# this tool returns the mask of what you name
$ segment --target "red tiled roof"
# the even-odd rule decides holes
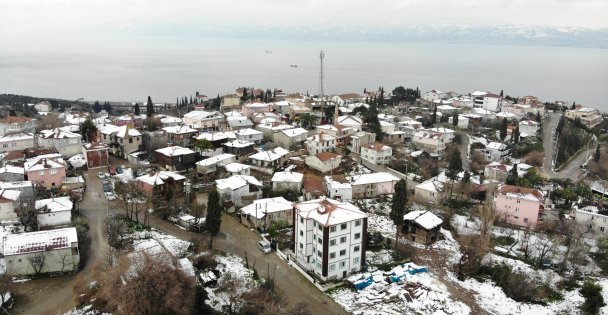
[[[316,156],[318,159],[324,162],[335,158],[339,156],[339,155],[336,154],[331,152],[321,152],[323,153],[318,153]]]
[[[32,120],[32,118],[25,117],[11,116],[7,116],[9,117],[2,118],[0,119],[0,123],[6,124],[19,123],[23,123],[28,122]]]

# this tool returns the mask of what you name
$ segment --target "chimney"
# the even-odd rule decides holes
[[[47,168],[49,167],[48,164],[48,163],[46,158],[43,159],[44,167]]]

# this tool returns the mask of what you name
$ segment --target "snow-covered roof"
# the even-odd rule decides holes
[[[364,174],[348,177],[348,179],[352,185],[364,185],[374,183],[392,182],[399,181],[399,178],[389,173],[385,172],[374,173]]]
[[[254,160],[267,161],[269,162],[277,160],[281,158],[289,153],[289,150],[287,150],[281,147],[277,147],[273,149],[266,151],[262,151],[252,155],[249,158]]]
[[[27,140],[34,139],[34,135],[30,133],[13,133],[11,134],[5,134],[4,136],[0,137],[0,142],[7,142],[12,141]]]
[[[419,189],[427,191],[436,192],[441,192],[443,189],[443,183],[439,181],[433,179],[429,179],[429,180],[415,186],[416,189]]]
[[[352,187],[350,183],[342,183],[335,180],[329,176],[325,176],[324,178],[328,188],[335,189],[351,189]]]
[[[234,175],[230,177],[223,179],[219,179],[215,181],[218,189],[225,189],[227,188],[231,190],[235,190],[244,186],[247,185],[263,186],[255,177],[246,175]]]
[[[496,191],[496,195],[503,195],[509,198],[522,199],[533,201],[542,202],[544,198],[543,194],[538,190],[525,187],[514,186],[510,185],[501,185]]]
[[[130,137],[134,137],[141,136],[141,134],[137,129],[124,125],[126,126],[119,126],[114,133],[115,133],[117,137],[124,138],[128,136]]]
[[[505,148],[506,146],[506,144],[498,142],[489,142],[491,143],[487,144],[486,149],[499,150],[501,150]]]
[[[26,188],[28,187],[33,189],[33,182],[29,181],[24,181],[8,182],[4,182],[0,181],[0,189],[13,189]]]
[[[56,129],[44,130],[40,131],[40,135],[39,136],[40,138],[49,139],[58,139],[75,138],[79,138],[83,137],[80,134],[74,133],[57,128]]]
[[[258,128],[267,129],[273,131],[279,131],[283,130],[290,129],[294,128],[294,126],[287,124],[283,124],[278,122],[275,122],[271,123],[262,123],[257,125]]]
[[[223,162],[227,160],[236,159],[236,156],[233,154],[223,153],[225,154],[220,154],[200,161],[196,162],[196,165],[202,166],[204,167],[216,164],[221,164],[221,162]]]
[[[166,156],[177,156],[191,154],[195,154],[195,152],[190,149],[179,146],[172,146],[164,148],[160,149],[156,149],[158,150],[154,151],[162,154]]]
[[[316,142],[320,142],[329,141],[335,140],[336,138],[326,133],[322,132],[321,132],[317,134],[316,134],[309,138],[309,140]]]
[[[177,123],[177,124],[182,123],[182,119],[177,117],[167,116],[160,120],[162,124]]]
[[[358,117],[350,115],[345,115],[347,116],[339,116],[338,119],[338,123],[339,125],[352,126],[361,126],[363,123],[363,121]]]
[[[6,173],[21,174],[23,175],[25,172],[24,173],[24,168],[20,167],[14,166],[8,164],[1,168],[0,169],[0,174]]]
[[[211,112],[199,110],[195,110],[188,113],[184,114],[183,118],[196,119],[200,119],[211,118],[215,116],[218,116],[219,112],[215,111]]]
[[[386,152],[391,151],[392,153],[392,149],[391,147],[378,142],[373,142],[375,143],[369,143],[361,145],[361,148],[363,148],[371,150],[378,152]]]
[[[166,127],[162,128],[163,131],[167,133],[174,134],[182,134],[195,133],[198,131],[196,130],[184,125],[180,125],[178,126],[174,126]]]
[[[301,183],[303,180],[304,174],[300,173],[287,171],[282,171],[284,172],[275,172],[271,180],[273,182],[282,182],[297,183]]]
[[[21,193],[19,190],[1,189],[0,190],[0,199],[8,200],[13,201],[17,201],[19,198]]]
[[[394,127],[395,125],[395,124],[388,122],[384,120],[380,120],[379,122],[382,128],[383,127]]]
[[[223,145],[229,147],[242,148],[254,145],[254,144],[255,143],[241,140],[234,140],[232,141],[231,141],[223,143]]]
[[[413,221],[425,229],[429,230],[435,228],[443,223],[442,219],[441,219],[429,211],[423,210],[416,210],[408,213],[404,216],[404,220],[409,221]]]
[[[272,213],[291,210],[293,209],[293,203],[287,200],[282,197],[277,197],[273,198],[269,198],[254,200],[253,203],[242,208],[241,207],[241,212],[259,219],[263,218],[267,213]]]
[[[244,129],[241,129],[234,132],[235,135],[245,136],[252,135],[259,135],[263,134],[262,132],[254,129],[248,128]]]
[[[307,130],[299,127],[298,128],[294,128],[280,131],[288,137],[294,137],[299,136],[303,134],[307,134],[308,132]]]
[[[54,197],[56,198],[43,199],[35,201],[35,210],[44,210],[48,212],[71,211],[73,207],[73,204],[69,197]]]
[[[228,131],[226,132],[202,133],[200,134],[194,139],[200,140],[217,141],[227,139],[236,139],[236,136],[234,132]]]
[[[65,161],[60,158],[54,158],[56,159],[38,157],[28,161],[24,162],[24,168],[26,172],[37,171],[53,168],[65,168]]]
[[[324,226],[331,226],[356,220],[369,217],[356,206],[347,202],[343,202],[325,197],[321,197],[320,199],[311,200],[295,204],[294,206],[297,210],[298,214],[302,216],[306,219],[311,219],[319,223]]]
[[[160,171],[155,174],[149,175],[144,175],[136,178],[138,180],[154,186],[155,185],[161,185],[165,183],[169,178],[173,178],[174,181],[184,180],[186,177],[171,171]]]
[[[3,254],[7,256],[53,250],[67,248],[71,247],[71,243],[78,242],[77,232],[75,227],[66,228],[49,230],[17,234],[7,234],[4,239]]]
[[[251,166],[245,164],[237,163],[230,163],[224,166],[225,170],[231,173],[237,173],[251,168]]]
[[[262,103],[257,102],[253,103],[245,105],[245,107],[250,108],[263,108],[272,106],[272,104],[270,103]]]

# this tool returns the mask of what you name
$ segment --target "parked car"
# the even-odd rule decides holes
[[[104,180],[103,185],[104,192],[111,192],[111,187],[109,182]]]
[[[105,177],[105,173],[101,172],[99,172],[98,171],[97,176],[99,179],[104,179]]]
[[[110,200],[114,200],[116,199],[116,195],[115,197],[114,193],[110,192],[105,192],[105,196],[107,200],[112,201]]]
[[[270,244],[267,240],[262,240],[258,242],[258,247],[262,252],[266,253],[270,253],[272,250]]]
[[[116,167],[116,173],[118,174],[122,174],[123,172],[123,168],[119,167]]]

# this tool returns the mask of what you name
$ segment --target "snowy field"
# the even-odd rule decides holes
[[[225,256],[215,256],[215,259],[218,264],[216,269],[221,273],[218,282],[218,287],[206,287],[205,289],[208,295],[208,299],[204,302],[215,310],[221,312],[227,306],[231,304],[234,310],[239,310],[240,296],[256,286],[257,284],[253,278],[253,271],[246,268],[242,259],[233,255],[229,254]],[[218,288],[219,286],[228,287],[233,287],[236,292],[227,292]],[[227,282],[232,282],[232,286]]]

